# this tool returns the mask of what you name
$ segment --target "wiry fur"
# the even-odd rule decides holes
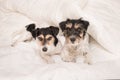
[[[90,60],[88,54],[89,56],[88,52],[89,54],[89,35],[87,33],[87,29],[89,25],[89,22],[84,20],[83,21],[81,17],[80,19],[67,19],[67,20],[60,23],[60,27],[62,30],[66,40],[65,41],[65,42],[62,53],[61,54],[62,60],[68,62],[76,62],[76,60],[79,56],[83,56],[85,58],[85,62],[89,64],[90,64]]]
[[[89,36],[90,35],[86,34],[85,39],[81,41],[80,42],[80,43],[76,45],[70,44],[65,43],[61,54],[62,60],[68,62],[76,62],[76,59],[80,57],[81,56],[82,56],[86,59],[85,60],[84,62],[90,64],[91,64],[90,60],[91,62],[90,58],[89,53]]]
[[[60,55],[62,47],[60,42],[59,40],[56,46],[52,45],[48,46],[50,45],[46,45],[46,46],[48,49],[48,51],[47,52],[43,52],[42,49],[44,46],[41,46],[38,44],[39,42],[38,38],[35,42],[38,43],[36,45],[36,49],[37,51],[40,55],[43,60],[47,63],[55,63],[55,62],[52,58],[52,56],[56,55]]]

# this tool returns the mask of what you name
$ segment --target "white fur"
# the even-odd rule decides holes
[[[39,53],[41,57],[45,62],[50,63],[54,63],[55,62],[52,58],[52,56],[56,55],[60,55],[62,47],[61,42],[59,40],[56,46],[54,44],[50,45],[41,46],[37,43],[39,43],[39,40],[35,40],[36,49],[38,53],[38,55]],[[43,46],[44,47],[47,47],[48,50],[45,52],[42,51]]]

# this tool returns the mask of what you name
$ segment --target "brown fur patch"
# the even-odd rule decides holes
[[[78,29],[80,26],[80,24],[75,24],[74,27],[76,29]]]
[[[66,26],[67,28],[71,28],[72,27],[72,23],[67,23]]]
[[[66,43],[70,43],[70,38],[68,37],[66,37]]]
[[[38,36],[39,44],[42,46],[44,43],[44,36],[42,34]],[[40,40],[41,39],[43,40]]]
[[[46,35],[47,44],[49,45],[53,44],[55,39],[54,38],[52,35]],[[51,39],[49,41],[48,39],[51,37]]]
[[[40,34],[42,35],[37,36],[40,37],[44,38],[44,35]]]
[[[44,37],[47,39],[53,35],[49,35],[49,34]]]
[[[54,38],[51,34],[50,36],[49,34],[44,37],[42,34],[39,36],[38,37],[38,44],[40,44],[42,46],[46,44],[49,45],[53,44],[55,39]]]
[[[80,37],[83,38],[83,33],[84,32],[80,33]]]

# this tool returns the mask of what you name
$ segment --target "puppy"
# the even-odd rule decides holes
[[[89,47],[89,37],[87,33],[88,25],[89,27],[89,22],[84,20],[83,21],[81,17],[80,19],[67,19],[67,20],[60,23],[59,25],[65,37],[65,44],[61,54],[62,60],[68,62],[76,62],[76,60],[79,56],[83,56],[85,58],[85,62],[90,63],[89,60],[89,55],[88,57],[89,53],[88,55]]]
[[[54,63],[54,60],[52,58],[53,55],[60,54],[61,48],[61,44],[57,37],[57,36],[59,32],[59,28],[57,27],[52,26],[44,28],[36,28],[35,30],[35,24],[30,24],[26,26],[26,30],[30,32],[33,38],[35,39],[35,44],[36,42],[37,49],[41,57],[48,63]]]

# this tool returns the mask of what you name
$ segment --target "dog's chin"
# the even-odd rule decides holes
[[[76,46],[80,44],[77,42],[73,43],[71,42],[67,45],[71,46],[75,47]]]
[[[49,51],[43,52],[45,51],[41,51],[42,54],[49,55],[50,52]]]

